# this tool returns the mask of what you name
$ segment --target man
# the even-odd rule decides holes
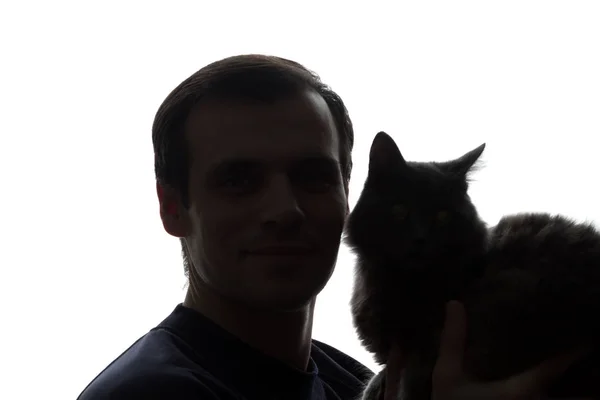
[[[301,65],[281,58],[251,55],[228,58],[208,65],[181,83],[166,99],[157,112],[153,127],[157,189],[164,230],[180,239],[189,286],[185,300],[167,318],[107,367],[80,395],[81,400],[120,399],[300,399],[356,399],[373,373],[345,354],[311,338],[315,299],[333,273],[348,207],[347,194],[352,165],[353,127],[341,98]],[[568,360],[552,361],[521,377],[491,385],[472,384],[460,373],[461,345],[464,338],[464,311],[456,305],[451,306],[445,337],[434,379],[434,399],[490,398],[492,392],[504,400],[538,392],[546,382],[568,364]],[[402,355],[392,354],[390,373],[390,389],[397,383]]]

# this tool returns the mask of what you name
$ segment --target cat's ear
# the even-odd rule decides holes
[[[482,154],[485,148],[485,143],[468,152],[459,158],[455,160],[450,161],[446,163],[446,170],[452,174],[456,176],[464,177],[470,172],[474,170],[477,162]]]
[[[369,168],[369,172],[388,172],[391,170],[395,170],[406,166],[406,162],[394,140],[387,134],[381,130],[375,137],[372,144],[370,152]]]

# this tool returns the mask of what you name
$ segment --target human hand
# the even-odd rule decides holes
[[[400,389],[400,385],[403,371],[405,367],[405,359],[400,348],[397,344],[393,344],[385,368],[385,382],[382,400],[397,400]]]
[[[432,377],[432,400],[531,400],[544,398],[544,393],[548,386],[557,378],[574,362],[587,353],[587,349],[581,349],[550,359],[527,371],[504,380],[492,382],[481,382],[475,381],[465,373],[462,368],[465,347],[467,322],[465,309],[459,302],[451,301],[447,306],[445,323],[440,345],[439,356]]]

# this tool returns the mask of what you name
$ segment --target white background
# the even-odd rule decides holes
[[[267,53],[291,58],[318,72],[344,99],[356,126],[355,167],[350,197],[353,206],[364,182],[369,145],[376,131],[385,130],[395,137],[406,158],[413,160],[442,160],[456,157],[486,141],[485,164],[470,192],[484,219],[492,225],[505,213],[524,211],[561,212],[581,220],[600,221],[597,136],[600,130],[600,3],[596,1],[337,1],[103,1],[14,1],[0,3],[0,172],[2,188],[0,199],[0,399],[74,399],[90,380],[132,342],[163,319],[183,298],[184,281],[178,241],[162,231],[155,194],[150,126],[156,110],[166,95],[182,80],[209,62],[238,53]],[[354,258],[343,248],[334,277],[319,299],[314,336],[377,368],[355,339],[348,308]]]

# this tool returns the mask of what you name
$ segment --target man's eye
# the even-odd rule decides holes
[[[227,187],[235,188],[236,187],[241,187],[246,186],[250,184],[250,178],[246,176],[228,176],[223,179],[222,186]]]
[[[260,183],[258,177],[250,173],[246,172],[239,173],[230,173],[223,176],[220,180],[218,186],[227,191],[238,194],[241,194],[253,191],[258,187]]]
[[[331,187],[335,186],[338,182],[337,174],[331,171],[323,170],[307,170],[301,171],[296,175],[295,179],[297,183],[307,190],[316,192],[320,192],[330,190]]]

